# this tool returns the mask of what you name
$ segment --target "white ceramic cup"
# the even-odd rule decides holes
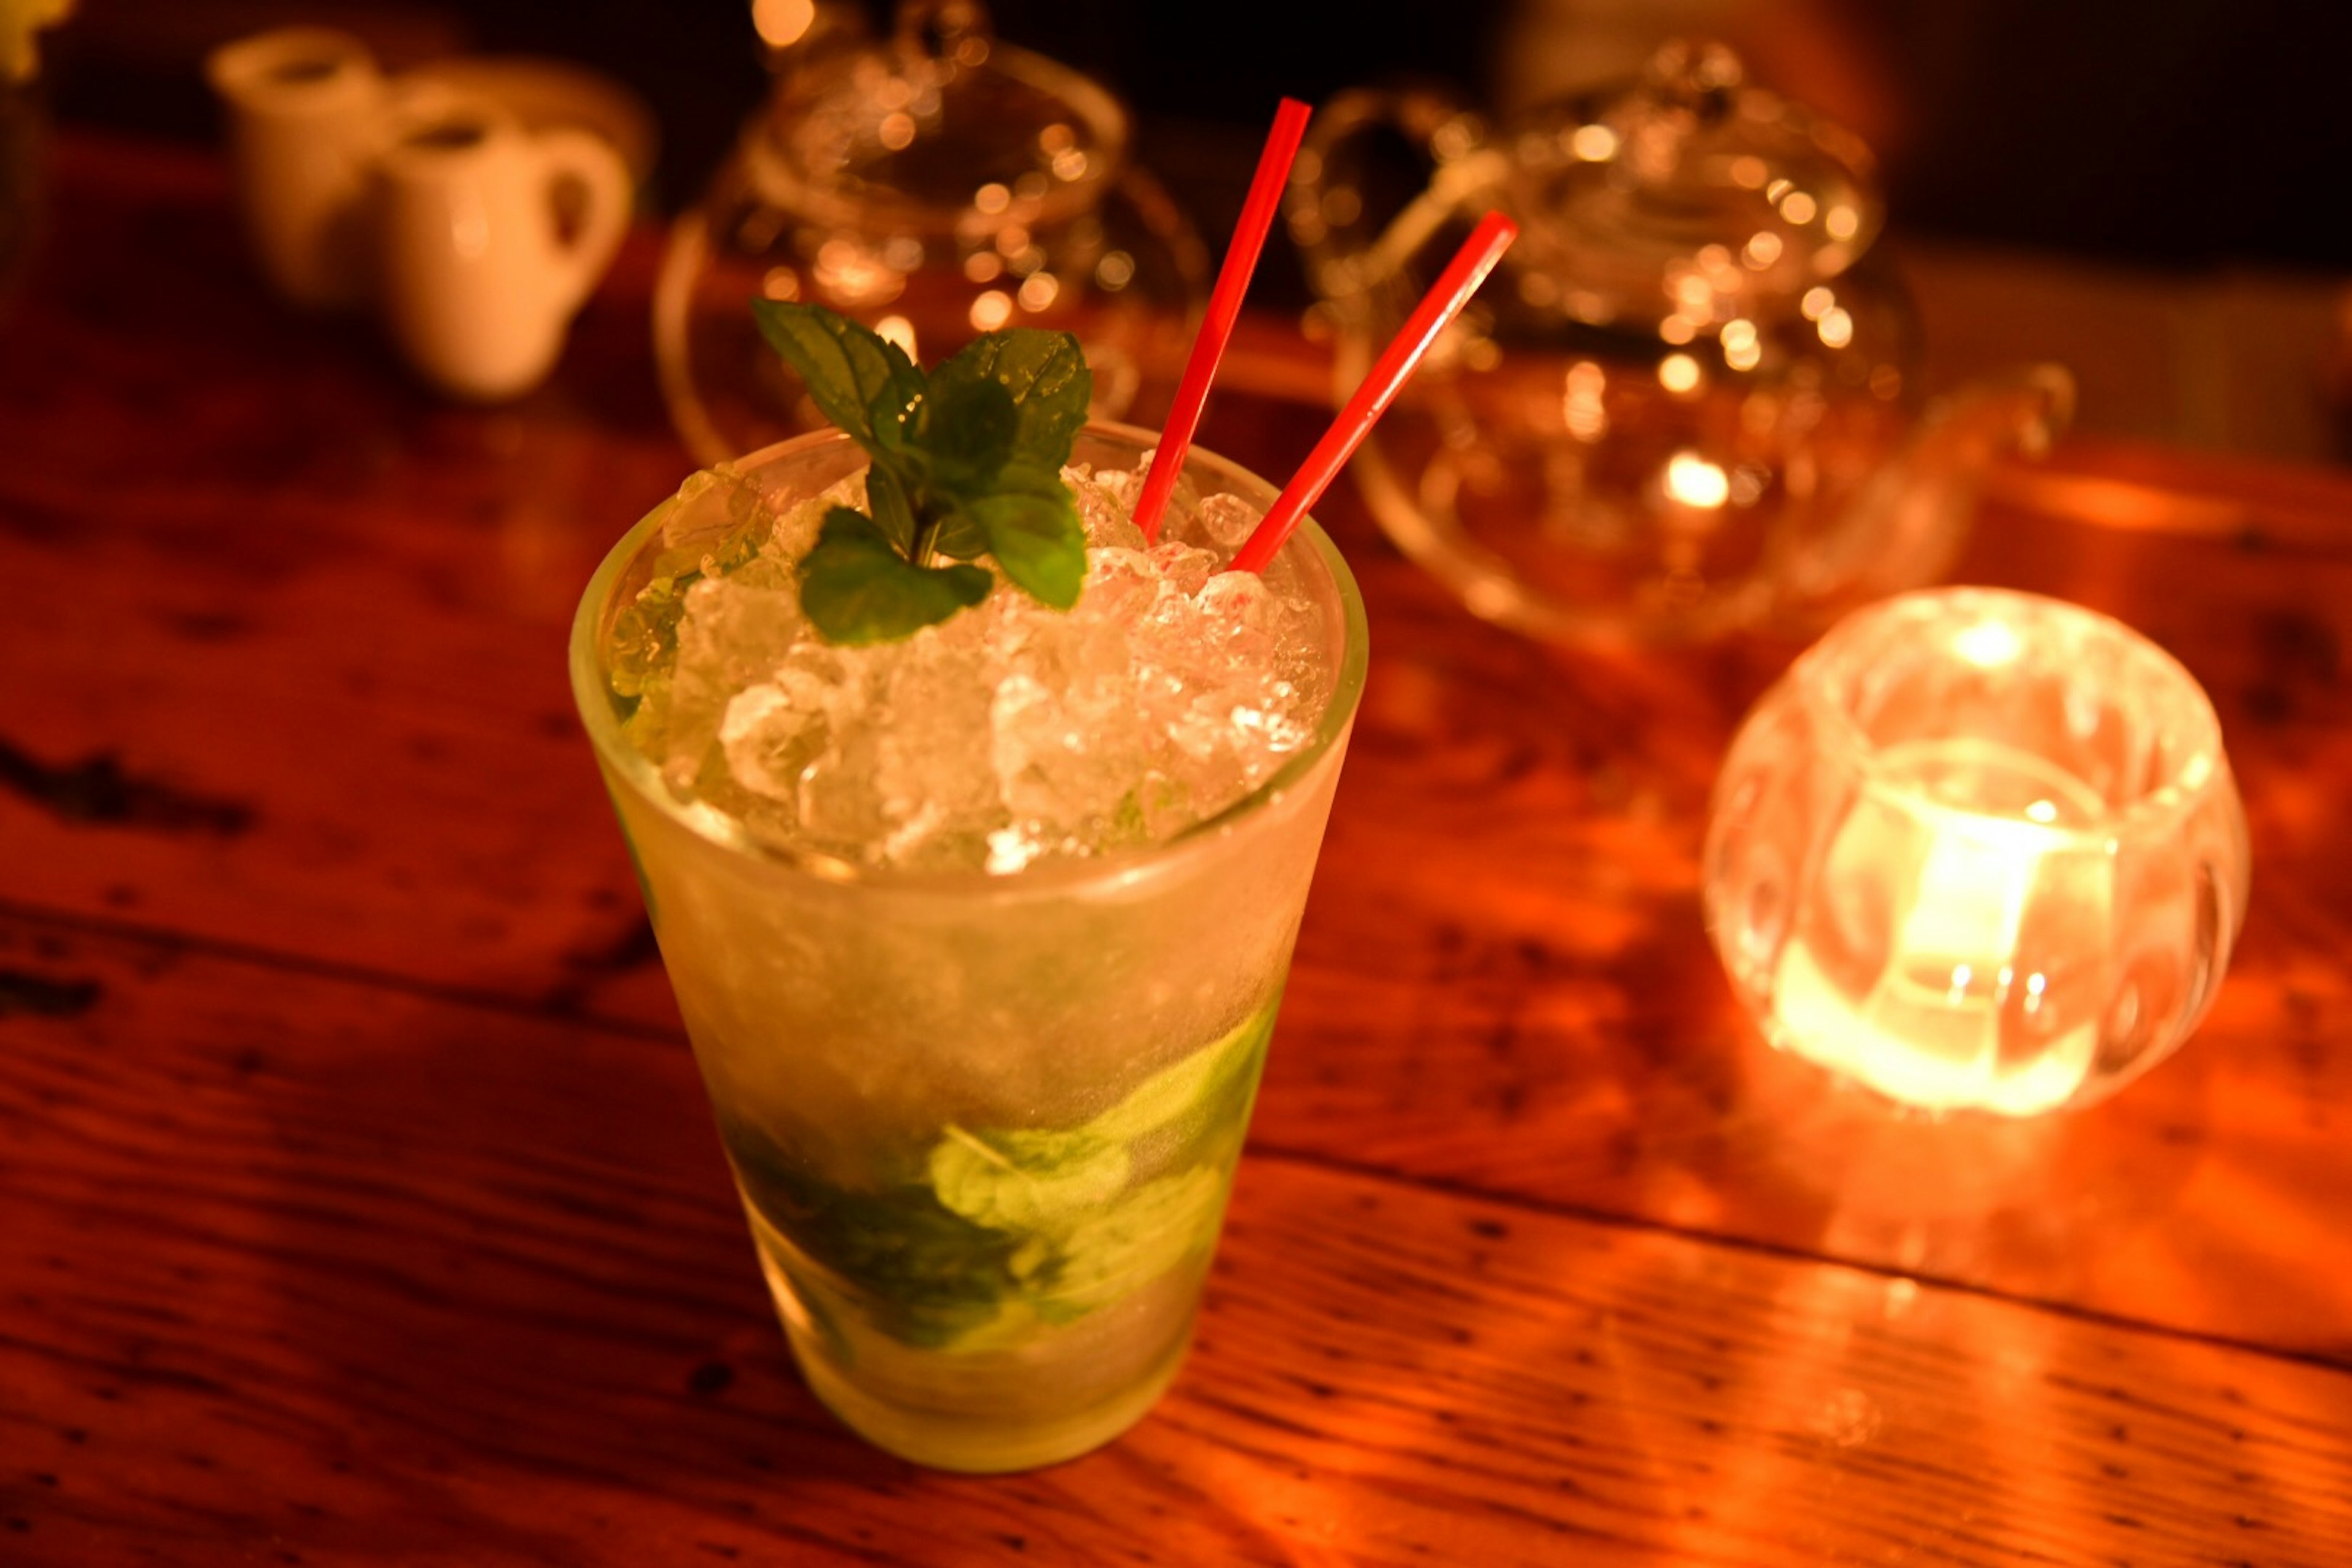
[[[207,58],[205,74],[228,111],[233,160],[249,239],[267,279],[297,305],[321,310],[356,304],[366,297],[368,279],[363,202],[366,180],[393,91],[361,39],[329,28],[293,27],[259,34],[217,48]]]
[[[569,323],[606,268],[629,221],[634,185],[623,157],[601,137],[568,127],[528,132],[489,100],[446,93],[397,107],[373,165],[372,200],[379,302],[393,342],[414,369],[446,393],[488,402],[520,395],[542,380],[561,353]]]

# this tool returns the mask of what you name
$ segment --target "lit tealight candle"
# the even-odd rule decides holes
[[[1708,918],[1736,987],[1772,1043],[1909,1105],[2024,1115],[2085,1101],[2113,1089],[2178,1046],[2208,1005],[2242,917],[2248,885],[2246,826],[2209,700],[2171,656],[2115,621],[2057,601],[1988,589],[1954,589],[1903,596],[1856,613],[1805,654],[1750,716],[1727,758],[1706,850]]]

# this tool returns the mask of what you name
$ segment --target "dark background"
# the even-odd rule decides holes
[[[2033,247],[2169,267],[2242,261],[2352,270],[2352,226],[2342,219],[2352,161],[2352,7],[2266,0],[1415,0],[1377,6],[1356,0],[997,0],[997,32],[1099,75],[1138,110],[1139,153],[1216,235],[1240,195],[1275,100],[1283,92],[1320,102],[1345,86],[1412,74],[1447,81],[1490,106],[1606,68],[1635,34],[1698,21],[1719,27],[1747,52],[1753,73],[1853,126],[1882,152],[1895,224],[1911,233]],[[194,72],[205,47],[243,33],[301,19],[347,26],[369,37],[390,65],[460,48],[558,55],[588,62],[631,84],[654,108],[666,140],[652,204],[667,209],[693,197],[768,79],[745,0],[475,0],[467,5],[374,0],[86,0],[53,50],[52,95],[61,118],[194,137],[213,134],[213,110]],[[885,5],[866,0],[877,28],[887,26]]]

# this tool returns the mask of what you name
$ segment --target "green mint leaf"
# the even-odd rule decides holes
[[[932,387],[913,421],[913,439],[929,460],[933,485],[962,494],[976,494],[991,482],[1014,455],[1020,416],[1013,395],[995,380],[945,380]]]
[[[977,521],[963,514],[962,508],[992,493],[1006,465],[1014,457],[1019,415],[1010,391],[993,380],[952,379],[935,385],[915,420],[915,449],[908,455],[924,464],[929,510],[946,513],[930,542],[934,552],[952,559],[971,560],[992,550],[991,537]]]
[[[927,1173],[932,1190],[948,1210],[986,1227],[1055,1238],[1072,1232],[1129,1184],[1132,1166],[1127,1147],[1076,1133],[1028,1131],[976,1133],[952,1124],[929,1154]]]
[[[829,513],[817,544],[802,564],[802,602],[819,633],[834,643],[866,643],[904,637],[983,598],[992,577],[978,567],[929,565],[939,556],[960,563],[992,554],[1006,577],[1044,604],[1066,610],[1076,602],[1086,574],[1085,537],[1072,496],[1058,478],[1087,411],[1092,378],[1075,336],[1024,328],[984,334],[927,375],[877,334],[822,308],[761,300],[752,305],[762,334],[800,377],[823,413],[858,442],[873,459],[866,487],[870,517],[852,525]]]
[[[1013,446],[1020,458],[1057,473],[1067,463],[1076,436],[1086,419],[1091,395],[1091,374],[1076,339],[1069,332],[1015,329],[983,334],[932,371],[929,382],[935,393],[945,396],[952,388],[990,382],[1007,391],[1018,414]]]
[[[1091,1213],[1063,1242],[1050,1277],[1050,1292],[1034,1302],[1040,1317],[1050,1322],[1066,1322],[1108,1305],[1197,1254],[1213,1252],[1223,1211],[1226,1174],[1221,1167],[1201,1165],[1136,1187],[1118,1201]]]
[[[1143,1081],[1108,1112],[1075,1128],[981,1131],[953,1126],[910,1166],[893,1161],[875,1188],[833,1185],[761,1127],[719,1111],[719,1128],[751,1202],[756,1224],[772,1226],[818,1267],[794,1278],[807,1305],[836,1304],[901,1343],[971,1350],[1023,1344],[1034,1333],[1111,1305],[1171,1269],[1195,1261],[1213,1247],[1227,1180],[1238,1152],[1277,1004],[1270,1004],[1232,1031]]]
[[[1244,1125],[1278,1009],[1278,1002],[1248,1017],[1222,1038],[1189,1055],[1141,1083],[1108,1111],[1075,1131],[1106,1142],[1125,1144],[1181,1125],[1232,1116],[1237,1127]]]
[[[981,1226],[942,1207],[929,1187],[918,1181],[892,1181],[877,1189],[850,1189],[832,1184],[761,1127],[719,1112],[719,1126],[760,1223],[774,1227],[818,1265],[810,1298],[850,1306],[881,1331],[908,1344],[950,1344],[983,1328],[1000,1315],[1001,1304],[1022,1288],[1015,1258],[1029,1263],[1022,1237]],[[848,1280],[857,1294],[854,1301],[845,1300],[832,1279]]]
[[[953,513],[943,521],[933,539],[932,547],[935,552],[951,559],[970,561],[990,551],[990,538],[978,523],[961,513]]]
[[[878,459],[898,463],[901,477],[911,480],[915,470],[908,464],[909,430],[929,395],[927,387],[919,385],[910,400],[902,383],[887,385],[867,406],[867,415],[875,434],[875,446],[868,448]],[[919,367],[910,367],[919,384],[923,374]]]
[[[967,565],[932,568],[916,566],[900,554],[872,519],[847,508],[836,507],[826,512],[816,544],[800,564],[802,607],[826,639],[840,646],[898,640],[985,599],[994,581],[985,570]]]
[[[953,518],[985,537],[988,550],[1009,579],[1041,602],[1065,611],[1076,604],[1087,573],[1086,537],[1072,497],[1055,471],[1034,467],[1024,461],[1010,464],[998,475],[996,492],[962,501]]]
[[[910,555],[917,525],[907,483],[896,465],[877,458],[866,473],[866,492],[869,513],[878,529],[901,555]]]
[[[800,377],[821,412],[878,459],[902,445],[905,420],[925,395],[926,379],[898,347],[866,328],[822,308],[761,299],[751,305],[762,335]]]

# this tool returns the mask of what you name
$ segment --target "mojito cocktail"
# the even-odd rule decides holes
[[[788,1337],[811,1386],[849,1426],[896,1454],[951,1469],[1006,1470],[1049,1463],[1097,1447],[1140,1417],[1176,1373],[1219,1230],[1366,665],[1363,612],[1347,568],[1320,530],[1305,526],[1261,577],[1220,569],[1275,494],[1261,479],[1195,448],[1161,542],[1149,547],[1128,519],[1152,434],[1098,423],[1080,432],[1065,471],[1088,536],[1084,592],[1066,612],[1005,592],[900,640],[844,647],[811,635],[795,575],[832,509],[864,500],[867,454],[836,433],[797,439],[691,481],[618,545],[587,590],[572,639],[574,690],[641,875],[648,908]]]

